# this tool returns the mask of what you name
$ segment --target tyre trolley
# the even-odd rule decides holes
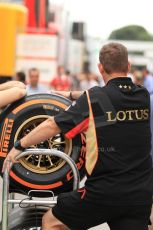
[[[9,193],[9,175],[10,171],[8,171],[6,166],[6,168],[3,175],[3,185],[2,204],[2,230],[9,230],[8,225],[8,221],[9,205],[13,206],[11,207],[13,208],[15,204],[21,204],[21,203],[25,205],[45,206],[54,207],[57,202],[57,197],[55,197],[53,192],[51,190],[50,192],[52,195],[52,199],[48,200],[40,199],[41,200],[25,199],[15,199],[13,195]],[[46,155],[55,156],[61,158],[67,163],[68,163],[70,167],[72,170],[74,178],[73,185],[73,190],[77,190],[79,187],[80,179],[79,172],[75,163],[69,156],[62,152],[54,149],[50,150],[51,149],[27,149],[27,150],[23,152],[16,157],[16,160],[22,159],[21,158],[31,154],[34,155]],[[29,197],[31,192],[46,192],[46,190],[32,190],[28,192]],[[10,161],[6,163],[10,164]],[[13,165],[10,165],[10,169],[11,167]]]

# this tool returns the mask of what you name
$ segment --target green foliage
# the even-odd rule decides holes
[[[144,27],[136,25],[129,25],[113,31],[112,32],[109,37],[109,39],[122,40],[130,40],[147,41],[153,41],[153,35],[149,34],[149,33]]]

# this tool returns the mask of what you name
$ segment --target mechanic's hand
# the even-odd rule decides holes
[[[57,94],[69,99],[70,99],[70,92],[68,91],[57,91],[51,90],[51,93]]]
[[[20,162],[18,161],[17,160],[16,162],[15,157],[21,153],[21,151],[14,148],[12,148],[12,149],[9,153],[4,161],[2,171],[3,174],[6,168],[8,172],[9,172],[11,164],[18,163]]]
[[[19,81],[14,81],[14,83],[13,87],[17,87],[22,89],[26,89],[26,85],[23,83]]]
[[[15,87],[23,89],[26,89],[26,85],[23,83],[19,81],[14,81],[16,80],[12,81],[9,81],[5,83],[4,82],[6,89],[9,89]]]

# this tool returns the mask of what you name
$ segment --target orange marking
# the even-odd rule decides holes
[[[45,190],[59,187],[63,185],[63,182],[61,181],[51,184],[47,185],[38,185],[27,182],[20,178],[16,175],[15,175],[13,171],[12,172],[11,170],[10,175],[14,180],[23,185],[26,187],[37,189],[43,189]]]
[[[81,133],[81,138],[82,144],[86,144],[86,136],[85,135]]]
[[[84,199],[86,193],[86,189],[84,188],[82,189],[81,189],[76,190],[80,193],[82,193],[81,198],[82,199]]]
[[[2,130],[2,134],[0,144],[1,147],[2,142],[3,144],[4,136],[8,122],[8,118],[6,118],[4,122],[3,129]]]
[[[2,147],[4,141],[6,128],[8,123],[8,118],[6,118],[4,122],[3,131],[2,129],[2,134],[0,142],[0,157],[6,157],[7,155],[8,154],[3,152]]]
[[[80,154],[80,157],[81,155],[84,159],[86,152],[86,146],[82,146]]]
[[[12,111],[13,114],[15,114],[26,107],[32,105],[42,103],[42,104],[46,103],[50,103],[53,104],[53,103],[58,106],[64,109],[68,108],[67,107],[67,106],[61,103],[54,100],[48,99],[35,99],[37,100],[33,100],[26,102],[23,104],[19,106]]]

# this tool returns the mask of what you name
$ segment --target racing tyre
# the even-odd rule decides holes
[[[21,138],[29,133],[33,129],[50,116],[53,116],[59,113],[63,110],[67,108],[71,103],[68,99],[54,94],[41,94],[37,95],[28,96],[21,100],[14,103],[4,110],[1,115],[0,138],[0,171],[1,171],[3,162],[8,153],[13,146],[15,141]],[[62,192],[69,191],[72,187],[72,178],[73,176],[72,171],[68,165],[61,159],[55,157],[41,156],[43,155],[37,156],[30,155],[20,160],[20,164],[15,164],[12,169],[10,173],[10,188],[12,192],[26,193],[30,190],[52,190],[56,195]],[[77,136],[72,140],[66,139],[62,133],[39,144],[40,145],[30,146],[33,148],[45,148],[50,149],[54,148],[64,152],[70,156],[76,163],[80,173],[80,177],[84,177],[84,167],[85,145],[85,139],[83,134]],[[44,196],[40,191],[39,196]]]

